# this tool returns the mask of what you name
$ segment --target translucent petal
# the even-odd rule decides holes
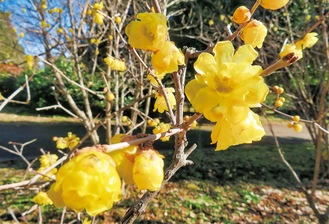
[[[194,79],[187,83],[187,85],[185,87],[185,93],[189,101],[192,103],[194,100],[198,91],[202,88],[206,86],[205,84],[200,82],[196,79]]]
[[[221,41],[217,43],[214,48],[213,51],[215,55],[215,59],[218,65],[229,62],[231,62],[234,52],[234,48],[231,42],[229,41]]]
[[[198,91],[195,97],[192,102],[192,106],[199,112],[209,111],[210,110],[218,105],[218,101],[217,100],[218,96],[216,91],[210,88],[206,87],[204,87]]]
[[[217,71],[217,67],[216,62],[213,56],[214,55],[212,55],[208,53],[201,53],[198,58],[196,62],[194,63],[194,67],[197,73],[202,74],[200,75],[205,75],[218,72]]]
[[[246,63],[250,65],[258,56],[258,54],[256,50],[250,45],[244,45],[240,47],[239,47],[235,54],[234,55],[232,59],[232,62],[239,63]]]

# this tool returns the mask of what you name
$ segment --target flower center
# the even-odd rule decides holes
[[[220,93],[228,93],[232,91],[233,89],[232,85],[231,87],[229,81],[230,81],[229,78],[225,77],[221,77],[215,76],[215,80],[214,78],[216,85],[216,91]]]

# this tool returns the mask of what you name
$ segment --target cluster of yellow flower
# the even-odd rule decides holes
[[[159,113],[163,113],[164,111],[168,111],[168,107],[166,103],[165,97],[163,95],[160,91],[156,91],[155,96],[156,100],[154,104],[154,110],[153,108],[154,113],[157,109]],[[174,108],[176,105],[176,100],[174,95],[175,89],[171,87],[167,88],[166,87],[166,92],[169,104],[170,104],[171,108]]]
[[[293,56],[297,57],[297,60],[301,59],[303,57],[303,53],[302,51],[307,48],[311,48],[318,40],[317,35],[317,33],[313,32],[312,33],[308,33],[302,38],[304,39],[299,40],[294,44],[286,44],[280,54],[280,58],[282,58],[288,55],[289,54],[293,54]]]
[[[126,66],[124,61],[119,60],[115,59],[114,58],[109,56],[109,57],[104,58],[104,62],[111,68],[111,70],[121,71],[125,71],[126,70]]]
[[[109,153],[116,163],[116,169],[120,177],[128,184],[135,184],[140,191],[146,189],[151,191],[155,191],[160,189],[163,179],[164,175],[163,166],[164,168],[163,156],[153,149],[143,149],[143,150],[136,146],[130,146],[130,147],[120,150]],[[122,134],[116,134],[111,140],[111,144],[132,140],[134,137]]]
[[[31,55],[26,55],[26,60],[28,69],[31,70],[33,69],[34,63],[34,57]]]
[[[155,128],[153,130],[153,134],[157,134],[161,133],[166,132],[170,129],[171,125],[166,123],[160,122],[155,126]],[[166,142],[164,141],[169,141],[170,137],[171,136],[168,136],[160,138],[161,141]]]
[[[41,0],[41,4],[40,2],[41,8],[42,10],[46,10],[47,8],[47,1],[45,0]]]
[[[49,154],[49,153],[41,156],[39,160],[40,164],[40,168],[37,171],[40,173],[52,165],[58,160],[58,156],[55,154]],[[53,168],[52,170],[47,173],[43,176],[43,179],[48,180],[54,176],[57,172],[57,168]]]
[[[93,17],[94,23],[99,24],[97,25],[102,25],[103,23],[103,15],[100,13],[98,12],[102,10],[104,6],[103,2],[99,2],[101,3],[94,3],[93,7],[93,11],[92,9],[91,13]]]
[[[152,51],[152,57],[151,61],[152,65],[155,70],[155,75],[161,80],[166,74],[174,72],[178,70],[178,65],[185,65],[185,59],[181,50],[176,47],[174,42],[167,40],[168,36],[168,30],[166,18],[163,14],[150,12],[152,13],[141,13],[137,15],[136,19],[128,24],[125,30],[127,35],[130,46],[143,50]],[[162,94],[158,92],[156,95],[157,100],[153,110],[158,110],[161,114],[168,109]],[[172,88],[167,88],[168,99],[172,107],[176,105],[175,99]],[[157,85],[157,84],[150,74],[148,77],[153,84]]]
[[[119,201],[121,197],[121,178],[128,184],[135,184],[140,191],[146,189],[151,191],[155,191],[160,189],[164,176],[163,166],[164,168],[163,156],[155,150],[151,148],[142,149],[137,146],[133,146],[106,154],[94,147],[89,147],[79,151],[75,157],[61,167],[58,171],[55,168],[45,175],[47,178],[53,177],[56,172],[56,182],[52,184],[48,192],[39,192],[33,199],[34,202],[44,205],[53,204],[57,207],[62,207],[66,206],[72,209],[76,212],[80,212],[85,209],[88,214],[93,216],[111,208],[114,202]],[[67,137],[63,138],[54,137],[57,147],[62,149],[68,147],[71,149],[78,143],[79,139],[77,136],[69,132]],[[58,158],[55,154],[47,154],[40,157],[40,167],[38,171],[40,172],[47,168],[56,162]],[[110,139],[112,144],[131,140],[135,137],[119,134]]]
[[[57,142],[56,143],[56,148],[61,149],[69,148],[71,150],[79,143],[80,139],[81,138],[77,137],[74,133],[73,135],[72,132],[68,132],[68,136],[66,137],[53,137],[53,141]]]

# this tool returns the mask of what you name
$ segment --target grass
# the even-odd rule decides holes
[[[275,148],[270,145],[256,145],[233,146],[230,150],[217,152],[207,148],[196,150],[189,158],[194,161],[196,165],[182,168],[151,203],[148,207],[146,213],[142,215],[137,223],[226,223],[249,222],[263,222],[267,223],[280,222],[293,222],[298,220],[302,223],[317,221],[311,211],[306,209],[307,204],[287,169],[280,161]],[[312,175],[312,168],[314,161],[314,153],[311,145],[307,143],[283,146],[287,158],[292,164],[304,182],[308,181]],[[18,217],[23,212],[28,210],[34,205],[32,201],[35,192],[26,189],[21,191],[8,190],[1,193],[0,221],[5,222],[11,219],[7,212],[9,206]],[[127,186],[124,198],[110,210],[97,217],[98,223],[115,223],[121,220],[126,210],[143,194],[131,186]],[[19,177],[23,176],[24,172],[23,165],[7,162],[0,165],[0,184],[19,181]],[[57,223],[61,215],[61,210],[50,206],[44,206],[43,211],[44,223]],[[37,212],[35,211],[24,217],[31,222],[37,222]],[[76,219],[75,214],[69,210],[66,217],[65,223]],[[168,164],[172,154],[170,150],[161,151],[166,157],[165,163]],[[299,210],[305,213],[304,217],[295,211]],[[322,193],[329,197],[328,190]],[[324,200],[319,203],[329,203]],[[87,216],[82,213],[82,217]]]
[[[305,223],[316,222],[316,219],[309,208],[303,194],[297,187],[291,175],[281,161],[272,140],[267,136],[259,143],[236,146],[224,151],[214,152],[214,146],[209,146],[210,138],[210,129],[205,128],[188,132],[187,139],[197,143],[199,147],[189,158],[194,162],[193,166],[185,167],[178,171],[171,181],[148,206],[146,211],[139,219],[137,223],[249,223],[285,223],[294,222]],[[313,175],[314,155],[313,145],[306,141],[301,141],[296,144],[295,139],[288,141],[284,141],[282,146],[286,158],[295,169],[297,173],[304,183],[308,183]],[[27,189],[9,190],[0,193],[0,223],[9,221],[13,219],[8,213],[8,207],[19,218],[23,212],[30,210],[35,205],[32,201],[36,191]],[[122,200],[114,205],[113,209],[102,214],[97,217],[98,223],[118,223],[122,218],[129,207],[140,198],[143,192],[138,192],[134,186],[127,186]],[[0,184],[19,182],[25,173],[25,167],[23,163],[13,161],[0,164]],[[43,223],[57,223],[61,216],[61,210],[51,206],[44,206],[43,213]],[[165,155],[165,164],[169,166],[173,153],[173,141],[165,143],[155,142],[154,147]],[[321,199],[318,204],[320,208],[329,203],[329,191],[320,189]],[[33,120],[37,122],[59,122],[68,120],[57,117],[51,118],[37,117],[33,116]],[[32,223],[37,223],[38,211],[33,211],[25,216],[26,220]],[[66,216],[65,224],[76,220],[76,214],[68,209]],[[20,121],[32,121],[30,115],[19,116]],[[82,213],[82,217],[86,217],[86,213]],[[46,121],[42,119],[50,119]]]

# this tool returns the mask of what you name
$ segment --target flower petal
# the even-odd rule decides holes
[[[213,50],[215,57],[214,55],[216,61],[219,65],[224,63],[231,62],[234,52],[234,48],[232,43],[229,41],[219,41],[215,46]]]
[[[238,63],[242,63],[240,62],[251,64],[258,56],[258,54],[256,50],[250,45],[244,45],[240,47],[239,47],[235,54],[234,55],[232,59],[232,62]]]
[[[213,56],[214,55],[212,55],[208,53],[201,53],[198,58],[196,62],[194,63],[194,67],[197,73],[202,74],[200,75],[205,75],[213,73],[216,73],[217,69],[216,62]]]

